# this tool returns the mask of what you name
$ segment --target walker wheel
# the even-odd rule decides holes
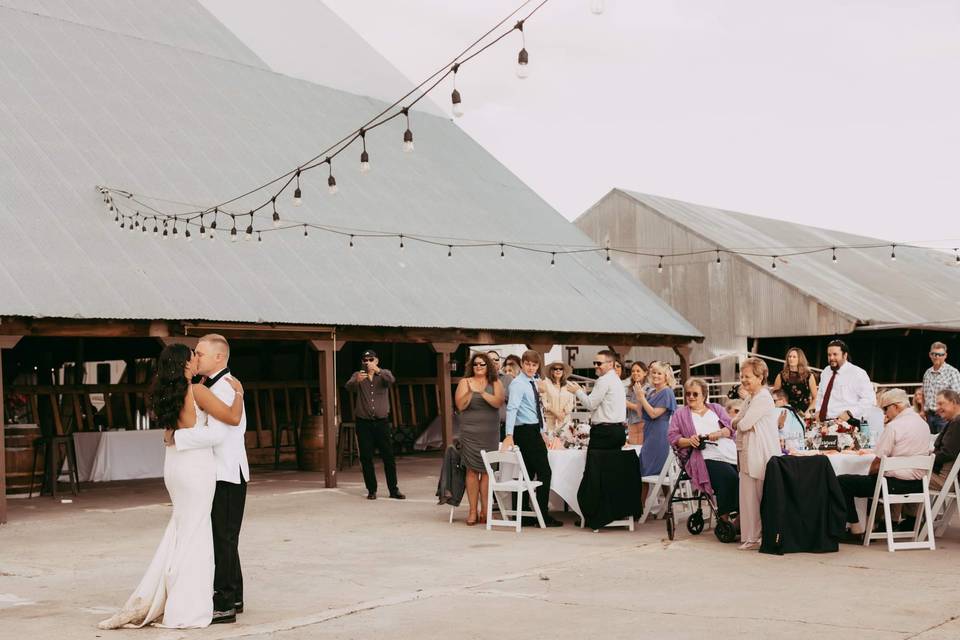
[[[673,514],[669,513],[666,517],[666,521],[667,533],[669,540],[673,541],[675,538],[675,520]]]
[[[698,510],[689,516],[686,524],[688,532],[693,535],[699,535],[704,530],[704,519],[702,511]]]
[[[719,518],[714,529],[715,534],[719,541],[723,543],[728,543],[733,542],[736,538],[736,530],[733,524]]]

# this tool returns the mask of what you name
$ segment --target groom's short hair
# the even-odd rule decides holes
[[[225,360],[228,360],[230,355],[230,348],[226,338],[219,334],[207,334],[200,338],[198,342],[206,342],[217,345],[224,353]]]

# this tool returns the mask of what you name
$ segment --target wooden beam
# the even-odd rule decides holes
[[[15,347],[22,337],[18,335],[0,335],[0,349],[11,349]]]
[[[680,383],[683,384],[690,378],[690,365],[691,347],[688,345],[684,346],[674,346],[673,349],[680,359],[680,367],[681,371],[680,376]]]
[[[460,345],[454,342],[439,342],[430,344],[436,353],[437,371],[438,411],[441,422],[443,436],[444,450],[453,444],[453,401],[452,384],[449,364],[451,355]]]
[[[2,357],[2,348],[0,348],[0,524],[5,524],[7,520],[6,475],[5,464],[6,451],[5,450],[5,435],[4,428],[5,422],[4,409],[5,405],[4,398]]]
[[[610,334],[606,333],[515,331],[450,328],[358,327],[348,326],[337,328],[337,338],[350,341],[393,342],[427,344],[442,342],[455,342],[459,344],[526,344],[530,343],[571,344],[629,344],[637,346],[672,346],[676,344],[687,344],[692,341],[703,342],[703,337],[678,336],[655,334]]]

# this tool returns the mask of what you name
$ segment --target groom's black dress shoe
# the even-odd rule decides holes
[[[236,622],[237,610],[232,608],[226,611],[214,611],[211,624],[232,623]]]
[[[398,490],[391,492],[389,497],[393,499],[395,499],[402,500],[406,498],[406,496],[398,491]]]
[[[366,499],[370,500],[374,500],[378,497],[377,496],[375,492],[369,492],[366,497]]]
[[[237,615],[238,614],[243,613],[244,609],[244,605],[242,601],[234,604],[234,608]]]

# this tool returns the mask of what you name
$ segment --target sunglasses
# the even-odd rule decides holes
[[[482,362],[474,362],[473,365],[473,367],[483,367],[485,368],[487,366],[486,363]]]
[[[556,368],[552,369],[552,372],[562,372],[565,370],[562,368]]]
[[[882,409],[885,413],[890,407],[895,406],[896,406],[896,403],[892,403],[882,407]]]
[[[362,362],[374,362],[375,360],[375,358],[364,358],[363,357]]]
[[[693,398],[697,398],[701,395],[699,391],[696,391],[692,392],[688,391],[684,393],[685,397]]]
[[[947,353],[943,352],[930,352],[930,356],[939,357],[945,357]]]
[[[593,361],[593,366],[598,367],[604,364],[606,364],[606,362],[597,361]]]

